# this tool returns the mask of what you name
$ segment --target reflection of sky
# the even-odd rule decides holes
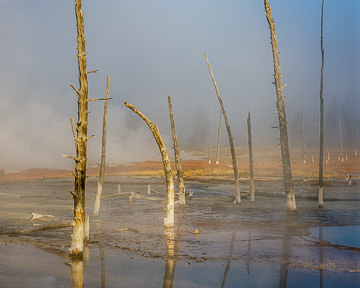
[[[335,244],[345,245],[353,247],[357,247],[360,248],[360,226],[337,226],[333,227],[329,226],[324,226],[323,229],[323,241],[327,241],[332,243]],[[310,228],[311,234],[312,236],[318,238],[319,236],[319,228],[312,228],[311,230]]]
[[[135,105],[152,120],[157,122],[161,131],[169,135],[167,104],[167,95],[172,97],[180,144],[203,143],[216,143],[216,123],[218,119],[218,105],[203,55],[207,53],[228,113],[236,143],[246,143],[246,118],[248,110],[252,112],[254,140],[279,136],[270,126],[276,126],[275,103],[275,90],[272,84],[272,59],[269,34],[262,1],[245,0],[207,1],[180,1],[108,0],[104,1],[86,0],[83,4],[89,70],[100,69],[98,74],[89,75],[89,98],[104,97],[106,76],[110,74],[110,97],[114,97],[109,108],[109,143],[114,147],[109,155],[114,161],[132,160],[127,156],[136,150],[139,157],[154,157],[153,146],[143,152],[136,141],[147,144],[152,141],[140,124],[130,129],[124,124],[140,120],[131,117],[121,103],[126,100]],[[76,114],[76,98],[68,83],[77,85],[76,40],[74,1],[4,0],[0,4],[0,102],[0,115],[2,134],[0,145],[7,152],[0,156],[0,166],[66,166],[69,161],[61,159],[62,154],[71,154],[73,147],[68,119]],[[305,0],[301,1],[273,0],[271,4],[276,27],[284,83],[288,84],[285,91],[290,134],[296,135],[301,94],[303,88],[308,130],[317,135],[317,127],[309,122],[318,119],[320,65],[320,17],[321,1]],[[334,0],[325,2],[324,38],[325,44],[325,79],[324,85],[325,106],[335,98],[337,105],[344,108],[350,118],[359,110],[359,31],[359,0]],[[96,134],[90,145],[90,160],[96,161],[100,144],[102,103],[90,103],[90,134]]]

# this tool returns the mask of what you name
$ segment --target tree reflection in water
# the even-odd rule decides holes
[[[176,265],[179,247],[180,242],[183,228],[184,224],[185,214],[185,207],[179,207],[178,216],[177,234],[175,237],[174,227],[164,228],[164,233],[166,240],[166,261],[164,279],[163,284],[163,288],[172,288],[173,286]]]
[[[84,277],[83,262],[81,259],[73,258],[71,259],[70,260],[71,271],[72,287],[75,288],[83,288],[84,286]]]
[[[286,230],[283,236],[282,248],[282,252],[280,270],[280,280],[279,287],[282,288],[286,288],[287,286],[288,273],[288,269],[290,258],[291,248],[290,250],[292,238],[289,229],[287,232]]]
[[[164,228],[164,234],[166,238],[166,262],[164,279],[163,283],[163,287],[165,288],[169,288],[173,287],[174,275],[175,275],[176,259],[177,254],[175,241],[174,237],[175,237],[173,226],[168,228]]]
[[[233,231],[232,234],[232,238],[230,248],[230,250],[226,267],[223,278],[221,287],[223,288],[226,282],[226,278],[229,270],[230,270],[230,266],[233,252],[234,246],[236,235],[236,231]]]

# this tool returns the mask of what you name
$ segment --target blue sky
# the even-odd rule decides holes
[[[275,102],[276,98],[272,75],[273,71],[269,32],[262,0],[223,1],[107,0],[83,0],[88,70],[99,69],[98,73],[89,75],[89,98],[104,97],[106,76],[110,75],[110,97],[114,97],[109,108],[108,160],[113,163],[158,158],[157,149],[146,126],[121,104],[125,101],[134,104],[153,121],[157,123],[166,141],[170,143],[167,96],[172,97],[176,123],[181,146],[208,144],[215,147],[219,107],[203,54],[207,54],[223,99],[237,145],[246,145],[246,113],[251,110],[255,144],[275,143],[278,132],[269,127],[277,125]],[[72,168],[73,162],[62,158],[62,154],[74,154],[69,118],[76,116],[76,96],[68,84],[77,84],[76,35],[74,1],[42,0],[1,0],[0,5],[0,94],[1,144],[0,167],[21,168],[34,166]],[[294,140],[291,149],[298,149],[299,118],[301,114],[301,96],[303,91],[305,105],[309,145],[317,145],[317,139],[321,58],[320,49],[320,22],[321,0],[305,0],[301,1],[273,0],[271,4],[278,40],[285,93],[290,135]],[[326,0],[324,12],[325,75],[324,84],[325,109],[332,103],[331,111],[342,111],[349,135],[359,118],[359,89],[360,5],[358,0]],[[100,158],[101,127],[103,103],[90,103],[89,133],[98,135],[89,142],[89,162],[98,162]],[[328,143],[334,136],[329,132]]]

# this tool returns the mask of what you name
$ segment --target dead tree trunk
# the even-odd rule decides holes
[[[319,176],[318,199],[318,206],[319,208],[323,208],[324,204],[323,199],[323,158],[324,136],[324,104],[323,89],[324,67],[324,58],[323,35],[323,12],[324,0],[322,0],[321,17],[321,51],[322,61],[321,68],[320,91],[320,141],[319,168]]]
[[[304,111],[304,103],[303,90],[302,92],[302,151],[303,163],[306,164],[306,154],[305,137],[305,128]]]
[[[184,206],[186,205],[185,194],[185,187],[184,182],[183,173],[180,161],[179,147],[178,142],[177,135],[175,127],[175,124],[173,110],[170,96],[168,96],[168,103],[170,116],[171,128],[172,132],[173,140],[176,170],[177,170],[177,177],[179,192],[179,204],[180,206]]]
[[[161,136],[158,128],[155,122],[151,122],[148,118],[137,109],[137,107],[127,102],[124,102],[124,105],[130,109],[135,113],[142,119],[143,119],[150,129],[159,148],[162,158],[166,180],[166,186],[167,196],[165,213],[164,224],[165,227],[170,227],[174,226],[174,185],[171,168],[170,162],[166,148]]]
[[[282,157],[282,163],[284,179],[284,185],[287,202],[287,206],[290,211],[295,211],[296,207],[295,196],[293,188],[292,175],[288,142],[287,127],[283,89],[286,85],[282,86],[281,80],[280,65],[278,48],[276,36],[274,20],[271,14],[271,10],[270,5],[268,0],[264,0],[266,16],[269,25],[274,65],[274,82],[276,90],[277,98],[277,103],[276,101],[279,124],[280,136],[281,153]]]
[[[107,118],[108,105],[109,93],[109,77],[108,75],[107,79],[105,103],[104,104],[103,124],[102,139],[102,150],[100,168],[97,191],[94,208],[93,215],[97,216],[99,212],[102,189],[104,181],[105,168],[106,154],[106,140]]]
[[[241,202],[239,179],[237,161],[233,139],[230,127],[228,120],[223,103],[222,99],[218,90],[218,88],[209,62],[206,54],[205,52],[205,57],[208,67],[215,89],[221,109],[224,117],[225,125],[226,125],[228,134],[231,152],[234,172],[235,188],[235,198],[237,203],[241,203]]]
[[[220,146],[221,130],[222,116],[222,112],[220,108],[220,115],[218,131],[217,147],[217,151],[216,164],[219,164],[220,156]]]
[[[355,152],[354,154],[357,158],[358,154],[358,133],[356,128],[355,127],[356,131],[355,129],[355,134],[354,138],[355,137],[354,141],[355,147]]]
[[[75,170],[75,191],[70,191],[74,200],[74,219],[72,223],[73,231],[72,240],[70,250],[70,256],[73,256],[82,258],[83,252],[83,246],[85,237],[84,233],[85,211],[85,192],[86,174],[87,148],[88,112],[88,88],[86,64],[85,38],[84,33],[84,16],[81,10],[81,0],[75,0],[75,9],[77,25],[77,32],[78,54],[77,54],[79,74],[79,90],[75,88],[71,83],[70,86],[74,89],[78,96],[78,121],[76,127],[72,119],[72,126],[76,150],[76,157],[65,155],[63,156],[75,160],[76,165]]]
[[[341,118],[341,114],[339,112],[339,133],[340,155],[340,161],[343,162],[344,162],[343,149],[342,128]]]
[[[252,202],[254,201],[255,193],[254,179],[253,166],[253,160],[252,143],[251,126],[250,113],[249,111],[247,120],[248,132],[248,137],[249,155],[249,165],[250,183],[250,201]]]

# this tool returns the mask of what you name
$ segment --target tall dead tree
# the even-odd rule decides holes
[[[338,159],[342,162],[344,162],[343,149],[343,145],[342,128],[341,115],[339,111],[339,123],[338,121],[339,125],[339,137],[340,153],[340,159]]]
[[[177,177],[179,193],[179,204],[180,206],[184,206],[186,205],[185,194],[185,189],[183,173],[180,161],[180,157],[179,148],[176,130],[175,128],[175,124],[171,98],[172,97],[168,96],[168,102],[170,117],[171,127],[173,139],[173,144],[175,159],[175,164],[177,172]]]
[[[280,137],[280,141],[282,160],[282,164],[284,179],[284,185],[287,202],[287,206],[290,211],[295,211],[296,209],[295,194],[294,194],[289,150],[288,141],[287,126],[284,97],[283,89],[286,85],[282,86],[281,80],[280,65],[279,55],[276,35],[275,28],[274,20],[271,14],[271,10],[270,5],[268,0],[264,0],[266,16],[269,25],[272,50],[274,66],[274,84],[276,89],[277,99],[276,106],[277,104],[277,111],[279,123]]]
[[[250,184],[250,201],[252,202],[254,201],[255,193],[254,177],[253,166],[253,159],[252,144],[251,125],[250,113],[249,111],[247,120],[248,132],[248,139],[249,157],[249,166]]]
[[[107,78],[106,91],[106,95],[104,105],[103,123],[102,140],[102,150],[100,168],[98,183],[97,191],[94,208],[93,214],[94,216],[98,215],[100,207],[100,204],[102,189],[104,181],[105,168],[106,152],[106,141],[107,119],[108,103],[109,97],[109,75]]]
[[[237,162],[234,144],[232,135],[230,127],[226,113],[223,102],[218,89],[212,70],[207,56],[205,52],[205,57],[213,84],[214,85],[218,100],[224,117],[225,124],[227,128],[227,132],[228,134],[231,152],[234,172],[235,190],[235,199],[237,203],[241,203],[240,187],[239,183],[239,179]]]
[[[220,114],[218,130],[217,148],[217,150],[216,164],[219,164],[220,156],[220,146],[221,130],[222,116],[222,112],[220,108]]]
[[[305,136],[305,127],[304,110],[304,103],[303,90],[302,92],[302,151],[303,163],[306,164],[306,153]]]
[[[163,141],[159,130],[155,122],[151,122],[148,118],[137,109],[137,107],[127,102],[124,102],[124,105],[130,109],[135,113],[142,119],[143,119],[150,129],[159,148],[162,158],[164,168],[164,172],[166,180],[166,186],[167,196],[165,213],[164,222],[164,227],[170,227],[174,226],[174,185],[171,168],[170,162],[166,147]]]
[[[74,219],[72,222],[73,231],[70,252],[70,256],[82,258],[83,254],[83,248],[85,237],[85,194],[86,174],[87,152],[87,142],[89,138],[87,137],[88,125],[88,86],[86,64],[85,37],[84,32],[84,16],[81,9],[81,0],[75,0],[75,10],[77,25],[77,31],[78,55],[77,53],[79,76],[79,89],[76,89],[71,83],[70,86],[76,91],[78,98],[78,119],[76,127],[73,120],[71,121],[73,131],[76,150],[76,157],[65,155],[63,156],[75,160],[75,187],[74,191],[70,191],[74,200]]]
[[[324,0],[322,0],[321,17],[321,55],[322,61],[321,68],[320,91],[320,139],[319,168],[319,176],[318,199],[318,207],[322,209],[324,205],[323,198],[323,157],[324,135],[324,104],[323,89],[324,67],[324,58],[323,35],[323,14]]]

